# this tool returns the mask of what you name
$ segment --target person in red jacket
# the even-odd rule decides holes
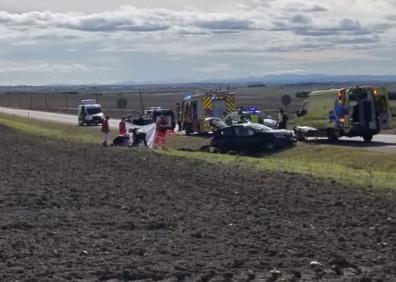
[[[168,122],[167,118],[163,115],[162,115],[158,117],[156,124],[156,135],[155,142],[156,148],[164,148],[165,146],[165,140],[168,129]]]
[[[104,146],[108,146],[108,142],[110,137],[110,128],[109,124],[110,116],[106,116],[102,123],[101,131],[103,134],[103,141],[102,145]]]
[[[126,135],[127,133],[126,125],[126,121],[125,117],[122,117],[120,122],[119,125],[119,135],[122,136]]]

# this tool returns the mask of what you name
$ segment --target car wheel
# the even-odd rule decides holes
[[[225,154],[229,152],[229,150],[225,148],[218,147],[217,146],[216,151],[221,154]]]
[[[366,143],[370,143],[372,141],[373,135],[369,135],[371,134],[363,136],[363,138]]]
[[[199,150],[201,152],[210,152],[210,146],[208,145],[204,145],[200,147]]]
[[[335,131],[335,130],[329,128],[327,131],[327,136],[330,142],[334,143],[337,142],[339,137],[338,136]]]
[[[300,131],[295,131],[295,136],[296,134],[297,141],[302,142],[306,141],[305,140],[305,137],[303,133]]]
[[[267,151],[271,151],[275,150],[275,145],[273,141],[266,141],[263,146],[266,152]]]

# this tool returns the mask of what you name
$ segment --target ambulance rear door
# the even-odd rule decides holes
[[[392,127],[392,118],[390,109],[390,105],[388,95],[386,88],[376,88],[378,89],[373,89],[373,93],[376,106],[377,114],[378,121],[380,129],[391,129]]]
[[[223,117],[225,112],[227,112],[226,101],[223,99],[213,100],[213,117],[221,118]]]

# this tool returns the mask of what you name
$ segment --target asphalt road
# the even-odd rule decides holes
[[[362,138],[357,137],[353,138],[341,138],[340,142],[337,143],[336,146],[340,146],[358,148],[364,149],[372,151],[392,152],[396,152],[396,135],[383,134],[379,134],[373,137],[373,142],[367,144],[363,142]],[[16,109],[0,107],[0,113],[4,113],[18,116],[27,117],[40,120],[51,121],[66,124],[72,124],[77,125],[77,115],[71,115],[55,113],[20,109]],[[119,119],[115,120],[110,120],[110,126],[114,128],[118,127]],[[332,145],[326,140],[319,140],[318,142],[323,144]]]
[[[16,109],[0,107],[0,113],[4,113],[23,117],[26,117],[39,120],[51,121],[64,124],[70,124],[77,125],[78,120],[77,115],[72,115],[56,113],[38,111],[21,109]],[[110,126],[115,128],[118,127],[119,120],[114,120],[110,119]]]

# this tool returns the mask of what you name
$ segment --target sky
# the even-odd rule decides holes
[[[396,75],[396,0],[302,0],[298,1],[284,0],[203,0],[197,1],[185,0],[36,0],[0,0],[0,85],[38,85],[59,83],[72,84],[96,83],[103,84],[129,82],[143,83],[158,82],[187,82],[217,79],[230,79],[281,74],[378,75]]]

